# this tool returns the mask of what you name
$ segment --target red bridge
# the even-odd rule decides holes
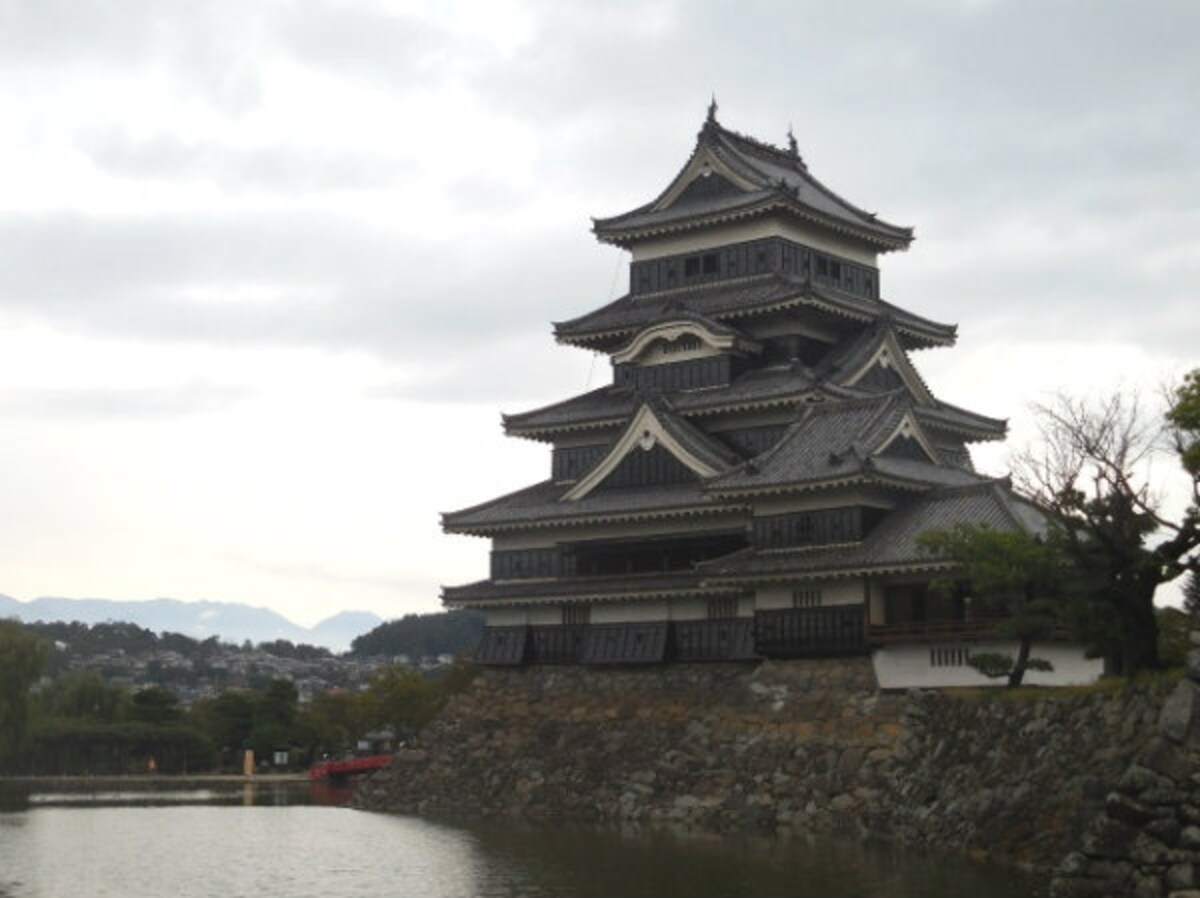
[[[309,774],[311,780],[323,780],[341,778],[368,773],[372,772],[388,765],[393,757],[389,754],[367,756],[325,761],[310,768]]]

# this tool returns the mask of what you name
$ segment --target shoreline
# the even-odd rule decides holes
[[[307,771],[295,773],[278,773],[245,775],[241,774],[150,774],[56,775],[32,775],[26,776],[0,775],[0,786],[10,785],[25,786],[153,786],[158,785],[176,788],[182,786],[278,784],[295,783],[306,783],[310,781]]]

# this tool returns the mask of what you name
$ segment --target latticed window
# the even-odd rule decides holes
[[[964,667],[969,664],[970,652],[966,646],[935,646],[930,649],[930,667]]]
[[[727,619],[736,617],[738,610],[738,601],[736,597],[714,597],[707,600],[707,617],[711,620]]]
[[[563,625],[572,626],[580,626],[587,625],[590,621],[590,606],[581,604],[579,605],[566,605],[562,607],[562,621]]]
[[[820,588],[795,588],[792,593],[793,608],[815,608],[822,606],[822,596]]]

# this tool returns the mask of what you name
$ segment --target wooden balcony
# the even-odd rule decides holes
[[[756,612],[754,619],[754,642],[757,652],[765,657],[792,658],[860,654],[866,651],[864,624],[864,608],[860,605],[798,609],[765,610]]]
[[[979,641],[997,638],[998,618],[976,618],[971,620],[941,620],[911,621],[883,624],[871,624],[867,632],[870,642],[881,644],[932,641]]]
[[[758,657],[754,647],[753,622],[750,618],[682,621],[672,623],[672,640],[670,656],[679,661],[706,661],[749,660]]]
[[[970,620],[956,619],[944,619],[921,621],[907,621],[883,624],[872,623],[868,628],[869,643],[877,645],[911,642],[968,642],[1000,639],[999,626],[1004,619],[1002,615],[974,617]],[[1060,626],[1042,641],[1071,641],[1072,635],[1068,628]]]

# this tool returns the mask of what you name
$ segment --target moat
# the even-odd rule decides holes
[[[258,787],[224,786],[202,789],[148,791],[107,787],[101,792],[5,791],[0,810],[0,897],[43,898],[64,895],[197,898],[237,895],[337,898],[341,896],[390,895],[438,898],[586,898],[620,895],[630,898],[795,896],[921,898],[969,894],[978,898],[1012,898],[1040,893],[1017,873],[885,844],[827,840],[687,836],[659,831],[620,832],[579,827],[531,827],[509,824],[468,824],[362,812],[325,804],[304,785],[271,784]]]

